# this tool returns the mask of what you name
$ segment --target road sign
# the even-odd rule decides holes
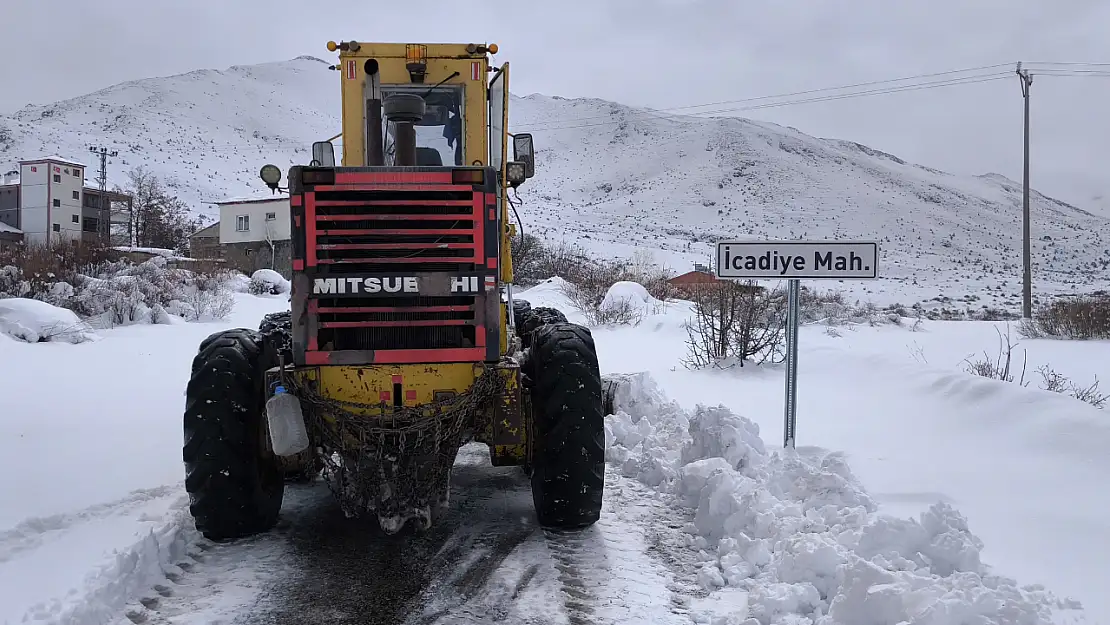
[[[725,280],[788,279],[788,305],[786,329],[786,376],[784,418],[784,447],[794,448],[796,438],[797,362],[800,303],[800,280],[829,279],[878,279],[878,243],[869,241],[732,241],[726,240],[717,242],[717,277]]]
[[[869,241],[718,241],[717,246],[717,274],[720,279],[874,279],[878,277],[878,243]]]

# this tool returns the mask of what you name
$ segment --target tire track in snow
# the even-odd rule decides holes
[[[603,625],[633,623],[688,624],[691,620],[686,607],[691,597],[703,593],[694,587],[692,571],[682,566],[694,555],[677,534],[684,521],[654,494],[610,469],[606,477],[606,496],[602,516],[597,524],[584,530],[571,532],[544,530],[531,523],[532,533],[512,551],[481,589],[440,590],[426,604],[425,613],[407,621],[412,625],[491,625],[502,623],[537,625]],[[658,526],[664,529],[654,532],[667,538],[648,537],[649,528]],[[532,518],[530,504],[525,512]]]
[[[0,563],[10,560],[22,553],[36,548],[44,543],[51,534],[64,531],[83,523],[112,516],[118,516],[158,499],[169,497],[180,497],[184,495],[182,483],[148,489],[136,490],[119,499],[90,506],[79,511],[25,519],[10,529],[0,532]]]
[[[373,521],[346,519],[324,484],[288,485],[282,521],[272,532],[234,543],[215,544],[194,535],[182,556],[166,568],[166,580],[143,591],[116,625],[168,625],[233,623],[245,625],[323,624],[455,625],[459,624],[598,625],[645,622],[662,625],[689,623],[688,600],[699,592],[693,579],[692,552],[685,544],[680,529],[685,521],[653,491],[608,469],[603,518],[591,528],[577,532],[546,531],[536,525],[528,479],[516,467],[491,468],[484,446],[462,449],[452,477],[451,510],[428,533],[383,537]]]
[[[658,555],[672,552],[670,545],[661,541],[649,542],[645,529],[669,522],[674,513],[656,502],[646,489],[622,477],[612,467],[607,467],[605,502],[601,519],[592,527],[578,533],[544,532],[565,598],[564,605],[569,625],[602,625],[632,623],[670,624],[691,623],[685,607],[691,589],[676,581],[675,574],[659,561]],[[671,557],[680,559],[685,548],[681,548]]]
[[[257,603],[267,608],[245,616],[241,622],[249,624],[396,624],[420,609],[429,590],[457,589],[465,593],[482,586],[503,560],[530,532],[530,494],[518,468],[491,468],[484,446],[469,446],[461,450],[452,475],[451,503],[448,512],[426,533],[383,536],[373,519],[346,519],[326,488],[320,483],[320,499],[293,517],[287,537],[293,573],[269,587]]]

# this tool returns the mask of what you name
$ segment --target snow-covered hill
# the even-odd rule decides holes
[[[683,272],[695,261],[709,261],[712,240],[724,236],[791,238],[874,238],[882,241],[882,281],[839,285],[877,303],[933,301],[933,305],[1016,308],[1021,298],[1021,184],[998,175],[958,176],[923,167],[849,141],[813,138],[793,129],[736,118],[712,119],[658,114],[604,101],[531,95],[514,99],[511,111],[512,130],[535,133],[539,171],[520,193],[525,231],[575,243],[608,255],[629,255],[635,246],[652,249],[658,259]],[[121,152],[112,165],[112,182],[123,182],[126,169],[145,164],[198,211],[213,216],[212,200],[264,191],[256,172],[267,161],[283,166],[307,161],[311,142],[339,133],[339,78],[320,58],[300,57],[294,60],[129,82],[48,106],[29,106],[0,121],[0,168],[50,152],[85,160],[88,145],[109,145]],[[1033,198],[1035,293],[1040,296],[1106,287],[1110,278],[1110,220],[1036,193]]]

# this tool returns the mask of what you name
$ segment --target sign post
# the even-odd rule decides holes
[[[800,322],[800,280],[877,279],[879,247],[875,241],[757,241],[724,240],[717,243],[716,264],[718,278],[735,281],[766,279],[788,279],[788,305],[786,325],[786,372],[784,422],[784,447],[794,448],[796,439],[798,333]]]

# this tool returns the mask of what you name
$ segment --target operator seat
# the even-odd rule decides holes
[[[429,147],[417,147],[415,151],[416,165],[424,167],[443,166],[441,153],[437,149]]]

